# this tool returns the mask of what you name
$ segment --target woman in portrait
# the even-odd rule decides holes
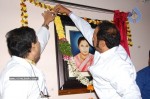
[[[78,48],[80,52],[76,55],[75,54],[74,58],[77,68],[80,70],[78,71],[85,72],[87,71],[89,66],[93,63],[93,58],[94,58],[93,54],[89,53],[90,47],[89,43],[87,41],[84,37],[79,37],[78,42]]]

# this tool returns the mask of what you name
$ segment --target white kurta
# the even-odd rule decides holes
[[[46,84],[45,79],[43,74],[37,67],[32,64],[31,64],[26,60],[23,58],[18,57],[16,56],[12,56],[11,60],[7,63],[7,65],[2,72],[0,76],[0,99],[40,99],[40,91],[42,91],[46,94],[47,94],[46,89]],[[48,30],[44,27],[41,27],[41,28],[37,34],[39,42],[40,42],[41,48],[41,52],[43,51],[48,41],[50,35]],[[38,79],[36,82],[35,77],[35,75]],[[13,77],[19,77],[18,80]],[[27,77],[26,80],[24,79],[23,78],[23,77]]]
[[[136,73],[135,68],[126,52],[122,46],[120,44],[118,47],[114,47],[109,50],[105,52],[100,54],[97,50],[95,53],[94,58],[94,63],[93,65],[89,67],[89,70],[92,75],[94,88],[97,94],[100,99],[141,99],[140,91],[135,81],[136,75]],[[77,27],[88,41],[92,46],[92,39],[94,31],[89,24],[84,20],[77,16],[72,13],[71,12],[70,17]]]

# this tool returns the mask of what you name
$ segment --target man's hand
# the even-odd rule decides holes
[[[63,13],[61,14],[66,13],[68,16],[71,12],[71,11],[63,6],[59,4],[54,7],[54,12],[57,13]]]
[[[55,16],[55,13],[48,10],[49,11],[44,11],[44,13],[42,13],[43,19],[44,17],[44,21],[43,26],[44,26],[48,27],[49,23],[54,20]]]

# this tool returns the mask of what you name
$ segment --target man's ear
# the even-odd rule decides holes
[[[103,39],[101,42],[101,46],[103,47],[107,47],[106,43]]]
[[[106,48],[107,47],[105,41],[104,40],[100,40],[98,44],[98,47],[102,50]]]
[[[32,43],[32,47],[30,48],[34,48],[36,46],[35,43]]]
[[[37,44],[33,43],[32,42],[31,51],[34,50],[34,49],[36,45]]]
[[[103,39],[101,42],[101,45],[98,45],[102,47],[101,48],[102,52],[104,52],[108,50],[109,48],[107,46],[105,41]]]

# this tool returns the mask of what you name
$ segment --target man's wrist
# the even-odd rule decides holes
[[[42,24],[42,26],[47,28],[48,29],[49,29],[49,25],[45,24]]]
[[[70,13],[72,13],[72,11],[71,11],[68,9],[67,8],[66,13],[69,17]]]
[[[69,17],[73,12],[71,10],[68,14]]]

